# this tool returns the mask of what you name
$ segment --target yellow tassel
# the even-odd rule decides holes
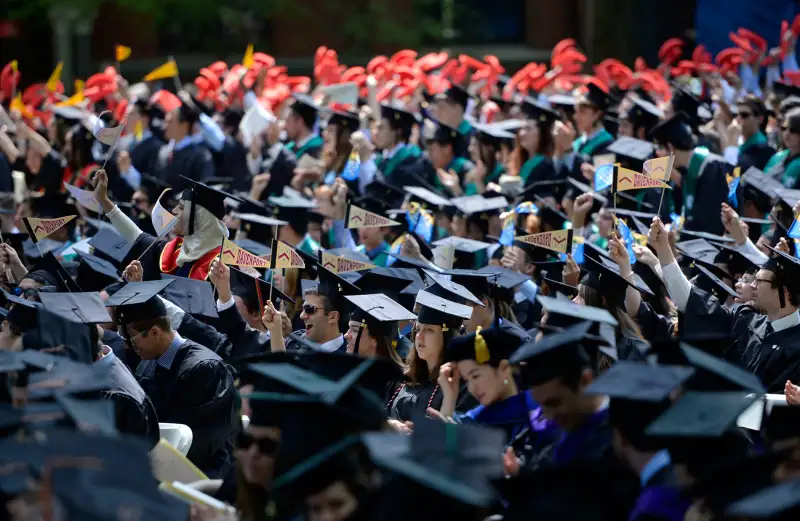
[[[487,344],[485,340],[480,333],[482,327],[478,326],[476,333],[474,345],[475,355],[476,362],[480,364],[486,364],[490,359],[490,353]]]

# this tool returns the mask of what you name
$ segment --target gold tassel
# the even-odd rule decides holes
[[[487,363],[490,359],[490,353],[487,344],[485,340],[480,333],[482,327],[478,326],[476,333],[474,344],[475,356],[477,363],[482,364]]]

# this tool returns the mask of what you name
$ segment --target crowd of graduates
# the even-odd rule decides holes
[[[144,521],[441,519],[694,521],[798,519],[800,508],[800,69],[794,56],[800,20],[782,23],[779,48],[745,28],[731,34],[731,47],[716,55],[675,38],[663,43],[656,68],[637,58],[633,70],[614,58],[591,65],[571,38],[555,45],[550,61],[507,72],[497,58],[404,51],[373,58],[365,67],[340,64],[335,49],[318,49],[312,76],[293,76],[271,56],[248,47],[241,64],[212,63],[185,85],[172,58],[138,83],[124,76],[124,61],[135,51],[118,45],[116,64],[65,90],[59,65],[47,82],[33,83],[16,60],[0,72],[0,315],[0,518],[16,520]],[[165,468],[164,455],[180,452],[163,438],[175,423],[192,431],[187,452]]]

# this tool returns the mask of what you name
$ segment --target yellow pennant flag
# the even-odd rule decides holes
[[[242,62],[242,65],[246,68],[251,68],[254,64],[254,48],[253,44],[249,44],[246,49]]]
[[[82,103],[85,99],[84,95],[82,91],[78,91],[78,92],[69,98],[56,104],[55,106],[58,107],[76,106]]]
[[[290,246],[284,242],[272,239],[271,258],[269,264],[270,270],[288,268],[305,268],[305,263],[301,256]]]
[[[84,81],[80,79],[76,79],[73,84],[75,93],[82,93],[84,89],[85,85]]]
[[[674,160],[674,156],[670,155],[670,156],[655,158],[648,160],[643,163],[643,171],[645,175],[664,181],[668,181],[670,177]]]
[[[126,46],[120,45],[115,45],[115,58],[117,62],[121,62],[125,60],[130,57],[131,53],[131,48]]]
[[[75,218],[77,216],[73,215],[56,218],[48,219],[30,217],[26,218],[23,218],[23,222],[33,242],[36,243],[45,238]]]
[[[321,263],[323,267],[335,273],[343,273],[375,268],[376,266],[372,264],[358,260],[354,260],[324,252],[322,252],[322,256]]]
[[[257,268],[265,268],[270,266],[270,260],[257,256],[238,246],[229,240],[225,238],[221,252],[221,258],[223,263],[228,265],[247,266]]]
[[[16,73],[18,70],[18,61],[16,60],[12,60],[10,63],[10,67],[12,71],[12,72]]]
[[[143,131],[144,131],[142,122],[139,120],[137,120],[134,125],[134,136],[137,141],[140,141],[143,137]]]
[[[660,179],[653,177],[628,169],[615,166],[613,174],[613,181],[611,187],[611,194],[621,191],[650,188],[666,188],[671,189],[670,186]]]
[[[523,242],[542,248],[563,253],[572,253],[573,229],[567,230],[560,230],[535,234],[515,237],[515,240]]]
[[[168,78],[172,78],[178,75],[178,70],[176,62],[171,59],[169,61],[156,68],[144,77],[144,81],[154,81]]]
[[[401,223],[387,218],[381,215],[360,208],[351,204],[347,209],[345,219],[348,229],[353,229],[377,227],[387,227],[400,225]]]
[[[54,92],[57,90],[60,80],[63,67],[63,62],[59,62],[48,80],[46,86],[49,92]]]

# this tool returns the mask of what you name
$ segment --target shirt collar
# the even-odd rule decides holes
[[[319,351],[330,353],[335,351],[339,349],[342,345],[344,341],[343,335],[339,335],[339,336],[330,341],[324,343],[319,345]]]
[[[652,457],[642,469],[640,473],[640,482],[642,487],[644,488],[654,475],[664,468],[671,464],[671,459],[668,451],[666,449],[658,452]]]
[[[316,136],[316,134],[312,132],[312,133],[308,134],[306,137],[301,140],[296,141],[296,150],[301,148],[304,146]]]
[[[189,135],[183,138],[179,141],[174,144],[173,148],[173,152],[176,152],[186,147],[196,143],[196,139],[195,136]]]
[[[156,360],[157,364],[169,370],[181,346],[184,342],[184,339],[175,331],[175,336],[167,350]]]
[[[407,145],[406,144],[402,142],[394,146],[392,149],[388,150],[385,156],[387,160],[391,158],[403,148]]]
[[[587,142],[592,139],[594,138],[604,130],[606,129],[601,125],[598,129],[591,133],[586,135],[586,140]]]
[[[108,345],[103,345],[100,358],[94,362],[94,365],[102,367],[108,367],[112,364],[115,357],[112,349]]]
[[[772,327],[775,332],[781,331],[800,324],[800,311],[796,311],[786,316],[771,322]]]
[[[142,131],[141,138],[138,142],[140,142],[148,139],[153,136],[153,133],[148,129],[146,129]]]

